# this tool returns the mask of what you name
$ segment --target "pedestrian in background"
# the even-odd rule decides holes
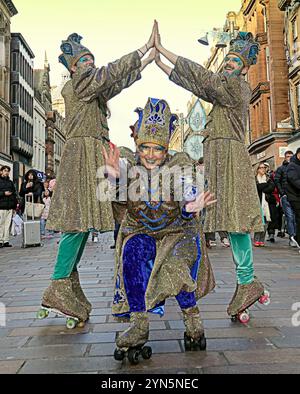
[[[268,224],[267,232],[269,237],[268,237],[267,241],[274,243],[275,241],[275,230],[278,230],[277,236],[282,237],[286,235],[281,233],[282,223],[282,211],[281,207],[280,202],[279,192],[274,181],[275,177],[275,173],[270,167],[269,163],[265,162],[264,164],[266,168],[266,174],[274,183],[275,187],[272,193],[267,196],[267,200],[269,205],[271,220]]]
[[[22,199],[21,207],[22,213],[24,212],[25,208],[25,199],[27,194],[32,194],[33,196],[33,203],[41,203],[43,190],[44,189],[43,185],[39,180],[35,171],[34,170],[30,170],[25,174],[24,179],[24,181],[22,182],[19,194]]]
[[[40,223],[41,234],[42,238],[45,238],[46,236],[46,225],[49,213],[50,206],[51,202],[51,197],[52,193],[47,189],[46,189],[43,194],[43,198],[42,200],[45,206],[41,216]],[[49,237],[53,237],[53,233],[50,229],[49,231]]]
[[[268,224],[271,220],[270,208],[269,207],[268,198],[275,189],[275,185],[270,177],[266,174],[267,168],[263,162],[260,162],[257,168],[255,178],[259,197],[261,206],[262,215],[264,219],[264,231],[254,233],[254,246],[256,247],[265,246],[265,237],[266,231],[268,227]]]
[[[289,245],[292,247],[298,247],[295,241],[296,233],[296,220],[295,215],[290,202],[287,196],[287,168],[293,155],[293,151],[287,150],[285,154],[284,160],[282,164],[276,171],[274,179],[275,184],[279,192],[280,200],[283,212],[284,212],[286,222],[286,226],[289,237]]]
[[[286,174],[287,177],[286,190],[288,200],[290,203],[295,214],[296,222],[296,238],[292,237],[291,236],[291,240],[294,241],[297,247],[300,248],[300,148],[298,148],[295,155],[290,159],[290,162],[287,167]]]
[[[15,187],[12,181],[9,177],[10,171],[10,167],[5,165],[0,168],[0,248],[13,246],[9,242],[9,232],[11,224],[13,212],[16,208],[17,204],[17,195]]]

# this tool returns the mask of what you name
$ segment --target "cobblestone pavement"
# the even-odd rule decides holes
[[[246,325],[231,322],[226,313],[226,308],[235,287],[233,264],[230,250],[219,245],[210,250],[210,257],[214,268],[217,284],[215,291],[203,299],[200,303],[207,339],[207,352],[184,352],[183,337],[184,328],[176,301],[172,299],[168,300],[165,317],[151,316],[150,344],[153,350],[153,358],[141,362],[136,366],[129,365],[128,361],[118,362],[113,357],[115,333],[128,325],[114,322],[111,315],[113,265],[112,234],[108,233],[102,235],[98,243],[88,242],[79,270],[81,275],[83,288],[93,304],[92,316],[84,328],[70,330],[65,327],[65,320],[61,317],[49,317],[41,321],[35,318],[43,291],[49,283],[57,248],[57,239],[46,240],[43,247],[22,249],[20,240],[14,239],[14,248],[0,250],[0,302],[6,306],[6,325],[0,328],[0,373],[26,374],[31,373],[182,373],[210,374],[217,373],[300,373],[300,314],[296,310],[300,311],[300,255],[297,250],[288,247],[288,239],[276,239],[276,244],[254,249],[256,273],[271,292],[271,304],[267,306],[256,304],[251,307],[251,321]]]

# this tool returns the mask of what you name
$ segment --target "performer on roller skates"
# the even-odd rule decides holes
[[[253,172],[245,141],[248,110],[252,93],[251,89],[245,78],[250,66],[256,64],[260,45],[254,40],[252,33],[239,32],[238,36],[230,42],[230,49],[224,60],[222,73],[215,73],[188,59],[178,56],[167,50],[162,46],[158,29],[155,42],[156,50],[164,56],[173,64],[173,69],[162,62],[159,55],[156,56],[156,64],[168,75],[170,80],[180,86],[213,105],[212,110],[209,114],[204,132],[204,161],[207,183],[210,190],[217,197],[217,203],[208,210],[205,222],[204,232],[227,231],[229,235],[234,262],[236,267],[237,285],[236,290],[227,310],[228,314],[235,318],[248,307],[263,296],[261,302],[268,303],[268,295],[264,293],[264,286],[254,275],[252,246],[250,232],[263,231],[262,218],[254,177],[250,176]],[[249,315],[244,321],[248,321]]]
[[[135,139],[136,153],[127,154],[126,161],[129,173],[133,174],[133,169],[139,168],[143,176],[130,177],[125,181],[124,158],[119,159],[119,152],[117,148],[108,152],[103,151],[107,165],[106,170],[113,184],[115,178],[119,178],[119,196],[124,197],[120,190],[126,190],[127,209],[119,231],[116,248],[115,288],[112,312],[117,320],[130,319],[130,327],[116,338],[115,358],[119,360],[124,359],[126,352],[130,363],[137,363],[139,354],[146,358],[151,357],[151,348],[143,347],[149,336],[149,321],[148,312],[163,314],[165,300],[169,297],[175,296],[183,314],[183,318],[186,329],[185,338],[186,350],[206,348],[206,341],[197,301],[214,288],[214,278],[206,251],[199,215],[195,215],[205,206],[213,203],[213,196],[208,192],[201,192],[201,182],[195,184],[195,177],[181,178],[180,172],[183,167],[196,174],[196,164],[184,153],[178,153],[173,156],[168,154],[169,139],[174,128],[173,123],[177,116],[171,114],[167,101],[149,98],[144,110],[138,108],[139,120]],[[178,177],[179,184],[172,178],[169,197],[164,199],[163,188],[168,186],[171,178],[158,178],[165,171]],[[184,192],[177,201],[174,194],[183,185]],[[131,198],[134,190],[141,191],[137,198]]]
[[[43,294],[42,307],[54,309],[83,321],[87,320],[91,311],[91,304],[83,293],[80,283],[77,267],[82,255],[91,230],[104,231],[112,231],[114,227],[113,213],[110,201],[100,201],[96,195],[97,185],[97,169],[104,164],[101,147],[109,148],[109,130],[107,124],[107,118],[109,113],[107,102],[112,98],[141,78],[141,71],[154,60],[154,48],[146,60],[140,60],[154,44],[154,26],[151,37],[143,47],[101,68],[96,68],[94,64],[94,57],[90,50],[81,44],[82,37],[75,33],[71,34],[61,45],[62,53],[59,57],[59,61],[68,69],[71,78],[65,85],[62,91],[66,108],[66,120],[64,132],[66,137],[66,141],[61,160],[60,169],[48,219],[47,228],[60,231],[62,234],[51,284]],[[44,317],[42,308],[38,317]]]

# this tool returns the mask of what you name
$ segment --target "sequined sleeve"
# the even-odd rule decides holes
[[[111,99],[121,92],[124,89],[129,87],[135,82],[140,79],[141,79],[141,74],[139,69],[136,69],[129,74],[124,78],[122,80],[118,81],[114,84],[108,89],[102,92],[101,94],[105,99],[107,101]]]
[[[95,68],[89,67],[82,72],[78,69],[73,75],[72,80],[74,91],[78,98],[87,101],[92,101],[103,92],[109,93],[115,84],[118,84],[114,95],[118,94],[123,88],[128,86],[136,80],[140,78],[140,72],[139,70],[141,63],[138,53],[136,51],[124,56],[118,60],[100,68]],[[133,71],[137,71],[134,74]]]
[[[236,107],[240,100],[240,83],[239,78],[227,78],[221,74],[215,73],[194,62],[182,57],[178,57],[176,64],[170,75],[170,80],[185,89],[190,91],[198,97],[211,103],[219,102],[222,105],[232,107]]]

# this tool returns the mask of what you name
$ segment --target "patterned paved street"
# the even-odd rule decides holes
[[[235,287],[233,266],[230,249],[226,249],[220,245],[211,249],[210,256],[217,282],[216,290],[199,302],[206,330],[207,352],[184,352],[183,337],[184,328],[176,301],[172,299],[168,300],[165,317],[161,318],[157,316],[151,316],[150,344],[153,350],[152,358],[141,362],[136,366],[129,365],[128,361],[118,362],[113,357],[115,333],[128,325],[114,322],[110,314],[112,298],[113,252],[109,247],[112,243],[112,233],[102,235],[98,243],[88,242],[79,270],[81,274],[83,288],[93,304],[92,316],[84,328],[70,330],[65,327],[65,320],[61,317],[49,317],[41,321],[35,318],[43,291],[49,283],[57,248],[56,239],[46,240],[43,247],[22,249],[20,239],[14,239],[14,248],[0,250],[0,302],[6,306],[6,325],[0,328],[0,373],[26,374],[33,373],[191,373],[199,374],[230,373],[300,373],[300,313],[292,309],[293,304],[300,311],[300,255],[297,250],[289,248],[287,239],[276,239],[275,245],[254,249],[256,273],[271,292],[271,303],[268,307],[257,303],[251,309],[251,321],[246,325],[231,322],[226,313],[226,308]],[[292,325],[293,320],[298,327]]]

